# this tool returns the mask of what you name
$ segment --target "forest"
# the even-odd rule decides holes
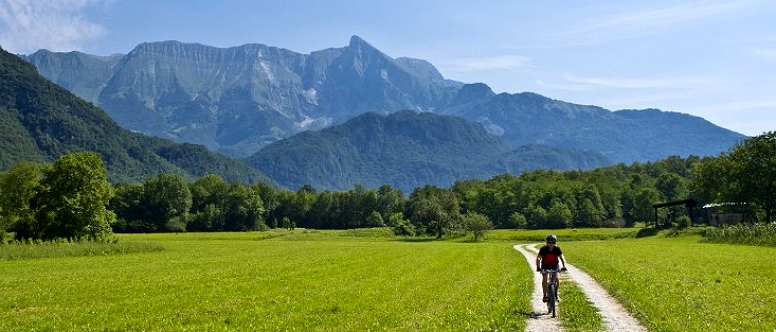
[[[409,193],[384,185],[376,189],[355,184],[352,189],[341,191],[319,191],[308,185],[294,191],[275,187],[266,183],[245,184],[238,182],[228,182],[216,175],[207,175],[189,183],[181,174],[161,173],[142,182],[110,184],[101,156],[93,152],[68,153],[50,165],[29,161],[17,163],[0,175],[0,232],[4,238],[20,240],[109,240],[114,232],[203,232],[264,230],[275,228],[346,229],[390,226],[399,235],[443,237],[472,233],[477,237],[492,228],[520,228],[539,229],[601,227],[630,227],[640,222],[649,223],[659,220],[671,220],[667,226],[688,227],[692,222],[707,223],[701,210],[692,220],[683,205],[660,209],[656,215],[653,204],[691,198],[698,202],[696,211],[710,203],[721,203],[722,209],[732,209],[743,214],[746,223],[771,222],[776,208],[776,132],[770,132],[745,140],[717,157],[670,157],[656,162],[623,164],[586,171],[566,171],[538,170],[517,175],[502,174],[486,180],[458,181],[448,188],[430,186],[418,187]]]

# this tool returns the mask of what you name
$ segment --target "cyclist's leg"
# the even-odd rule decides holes
[[[543,298],[545,302],[547,297],[548,281],[548,273],[542,273],[542,282]]]

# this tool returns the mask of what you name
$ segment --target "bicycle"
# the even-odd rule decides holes
[[[541,272],[543,274],[547,273],[549,278],[548,282],[547,293],[547,304],[548,314],[551,314],[553,318],[556,317],[558,297],[557,295],[558,289],[558,282],[556,281],[560,272],[565,271],[565,267],[564,269],[542,269]]]

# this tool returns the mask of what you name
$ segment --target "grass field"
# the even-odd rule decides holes
[[[532,231],[497,230],[489,233],[487,242],[471,243],[467,237],[440,242],[429,239],[398,239],[384,229],[340,231],[275,231],[248,233],[203,233],[119,235],[121,245],[104,250],[87,244],[42,245],[33,247],[0,246],[0,331],[257,331],[523,331],[530,312],[529,301],[533,271],[512,247],[514,243],[538,242],[550,232],[557,234],[569,262],[589,272],[615,295],[650,331],[771,331],[776,329],[776,287],[771,282],[776,276],[776,248],[704,243],[694,230],[672,237],[636,229]],[[561,289],[561,318],[568,331],[601,330],[600,318],[575,285],[567,281]]]
[[[531,271],[526,266],[523,258],[505,243],[415,242],[388,240],[374,234],[311,232],[297,230],[293,234],[272,232],[258,233],[123,235],[120,241],[157,243],[165,247],[163,251],[95,256],[43,258],[0,261],[0,331],[92,331],[115,330],[175,331],[420,331],[451,331],[520,330],[524,328],[531,287]]]
[[[776,331],[776,286],[772,283],[776,278],[776,248],[702,243],[700,236],[690,236],[645,238],[641,239],[588,242],[563,242],[562,247],[568,260],[591,274],[625,304],[650,331]]]

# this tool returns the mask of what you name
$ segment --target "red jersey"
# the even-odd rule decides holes
[[[562,254],[562,250],[559,246],[555,246],[551,249],[546,245],[539,249],[539,254],[538,254],[541,258],[541,268],[556,268],[559,263],[559,258]]]

